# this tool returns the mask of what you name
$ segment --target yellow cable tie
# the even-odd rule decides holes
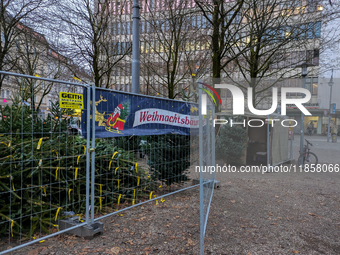
[[[138,185],[139,187],[140,181],[140,177],[138,177],[137,187]]]
[[[135,189],[133,190],[134,192],[133,198],[135,198],[136,189],[135,191]]]
[[[77,178],[78,172],[78,168],[75,168],[75,181]]]
[[[158,205],[159,204],[157,199],[156,201],[156,205]]]
[[[160,184],[159,188],[163,187],[161,186]]]
[[[13,176],[11,175],[6,176],[9,177],[12,182],[12,188],[14,192],[15,190],[13,179]]]
[[[58,214],[60,210],[61,209],[63,208],[59,207],[58,207],[55,218],[55,221],[57,221]]]
[[[81,156],[80,154],[77,158],[77,166],[79,164],[79,160]]]
[[[70,195],[70,194],[72,190],[73,189],[70,189],[68,190],[69,200],[71,200]]]
[[[119,206],[120,202],[122,194],[119,194],[118,200],[118,204]]]
[[[47,196],[45,186],[41,186],[41,187],[44,191],[45,198]]]
[[[39,162],[39,168],[42,164],[42,159],[40,159]]]
[[[59,230],[59,225],[55,224],[52,225],[55,227],[57,227],[58,232]]]
[[[75,76],[72,78],[78,81],[81,82],[82,82],[82,80]]]
[[[5,146],[9,147],[7,143],[3,142],[0,143],[7,145]]]
[[[116,173],[119,167],[116,167],[115,170],[115,176],[116,174]]]
[[[135,203],[135,199],[132,200],[132,205],[136,204]]]
[[[99,197],[100,206],[100,210],[102,210],[102,199],[103,198]]]
[[[40,243],[45,242],[45,240],[41,240],[41,241],[38,242]]]
[[[11,220],[11,235],[13,238],[13,228],[14,222],[15,221]]]
[[[109,165],[109,170],[110,170],[112,162],[112,160],[110,160]]]
[[[57,167],[56,170],[55,174],[56,176],[55,180],[59,179],[58,178],[58,171],[59,167]]]
[[[152,195],[153,191],[151,191],[150,196],[150,201],[152,199]]]
[[[12,158],[15,162],[15,159],[13,155],[6,156],[9,157],[7,158],[12,157]],[[14,164],[15,168],[17,168],[16,164]]]
[[[37,149],[38,151],[41,147],[42,142],[43,138],[40,138],[38,143],[37,145]]]
[[[99,184],[100,188],[100,197],[102,194],[102,185],[104,184]]]
[[[9,141],[8,146],[9,148],[11,145],[11,141]]]
[[[136,174],[137,172],[137,164],[136,162],[135,166]]]
[[[112,160],[117,153],[118,155],[118,152],[114,152],[112,158]]]
[[[119,179],[118,182],[118,188],[119,190],[120,181]]]
[[[84,156],[86,153],[86,147],[87,146],[83,145],[84,149]]]
[[[51,150],[54,151],[56,153],[57,157],[57,159],[59,159],[58,156],[58,152],[55,150]]]
[[[163,199],[163,196],[160,201],[163,203],[164,202],[166,201]]]

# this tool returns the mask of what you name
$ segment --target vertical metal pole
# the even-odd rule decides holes
[[[203,193],[203,171],[202,173],[203,167],[203,125],[202,104],[202,91],[203,90],[199,89],[199,156],[200,174],[199,172],[200,180],[200,255],[204,255],[204,209],[203,198],[204,200]],[[202,83],[199,83],[199,87],[202,88]]]
[[[212,128],[212,166],[215,166],[216,168],[215,161],[215,127],[213,126],[214,122],[215,114],[215,109],[216,108],[212,107],[212,124],[211,122]],[[214,183],[215,181],[215,171],[213,175]]]
[[[329,142],[330,138],[330,126],[331,118],[332,102],[331,104],[332,100],[332,95],[333,79],[333,68],[332,70],[332,74],[331,79],[329,84],[330,88],[330,94],[329,109],[328,123],[327,138],[327,142]]]
[[[90,114],[91,88],[89,85],[87,88],[87,98],[86,107],[87,111],[86,122],[86,131],[87,129],[86,138],[86,146],[87,150],[86,157],[86,222],[89,226],[89,208],[90,210],[89,203],[89,193],[90,173],[90,143],[91,131],[90,129],[91,125]]]
[[[133,56],[132,63],[132,92],[135,93],[139,94],[140,71],[139,52],[139,44],[140,40],[139,35],[139,19],[140,21],[139,13],[139,9],[140,9],[138,0],[134,0],[133,3],[133,29],[132,34],[133,32],[132,49],[132,58]]]
[[[210,116],[211,110],[209,106],[207,113],[205,117],[206,128],[207,134],[206,132],[207,140],[207,145],[206,149],[208,154],[209,155],[211,151],[211,139],[210,134],[211,136],[210,131],[211,133],[210,126]],[[212,164],[211,159],[207,158],[206,161],[206,165],[208,166]],[[210,180],[210,177],[209,178]]]
[[[270,153],[269,148],[269,141],[270,137],[269,132],[269,125],[270,123],[269,116],[270,118],[269,114],[267,118],[268,119],[267,128],[267,168],[268,170],[267,171],[269,172],[269,151]]]
[[[294,159],[293,158],[293,128],[291,128],[290,141],[290,160]]]
[[[91,157],[91,223],[94,223],[94,202],[95,198],[94,194],[95,174],[95,150],[94,152],[95,146],[95,85],[92,85],[92,121],[91,123],[92,127],[92,131],[91,150],[92,148]]]
[[[304,114],[305,113],[301,112],[301,118],[300,135],[300,154],[303,153],[304,147]],[[302,88],[305,88],[306,75],[302,75]],[[301,166],[303,163],[303,159],[301,156],[300,162],[298,162]],[[304,99],[304,96],[303,97]]]

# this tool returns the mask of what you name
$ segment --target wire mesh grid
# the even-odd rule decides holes
[[[95,123],[96,137],[113,136],[112,137],[96,139],[96,148],[94,182],[94,216],[97,220],[108,216],[130,207],[154,199],[156,204],[164,202],[163,196],[177,191],[192,185],[189,181],[190,151],[190,136],[179,133],[174,130],[167,130],[171,133],[163,133],[164,125],[155,119],[170,114],[176,109],[188,103],[144,96],[110,90],[97,89],[94,96],[96,117]],[[133,133],[126,127],[130,122],[136,123],[136,118],[131,117],[130,112],[148,119],[150,124],[141,126],[135,124]],[[141,113],[137,111],[147,105],[147,110]],[[159,135],[148,135],[151,131]]]
[[[0,235],[1,245],[0,252],[10,245],[13,246],[28,242],[46,235],[53,234],[59,230],[58,219],[68,216],[68,212],[76,212],[80,219],[85,212],[86,166],[86,142],[77,135],[80,131],[78,118],[80,109],[61,109],[59,103],[59,91],[74,93],[82,93],[83,86],[70,83],[19,76],[6,75],[2,86],[8,88],[9,92],[6,98],[2,98],[0,113],[0,201],[1,205],[0,214]]]
[[[206,100],[206,96],[202,101],[202,86],[199,81],[199,114],[199,130],[192,129],[192,133],[190,143],[192,149],[191,158],[191,169],[193,169],[192,175],[196,182],[199,182],[200,188],[200,246],[201,254],[204,254],[204,241],[205,231],[208,219],[213,192],[215,179],[215,138],[214,117],[214,112],[215,108],[210,99]],[[206,108],[206,114],[203,115],[203,108]]]
[[[191,176],[190,159],[194,150],[190,146],[190,135],[173,132],[169,134],[148,135],[146,131],[140,128],[140,135],[126,135],[104,138],[96,138],[99,124],[107,124],[103,128],[119,134],[120,130],[113,130],[117,120],[113,121],[114,109],[107,105],[99,111],[98,102],[102,99],[99,93],[91,93],[91,86],[28,76],[0,72],[8,75],[11,82],[8,86],[13,91],[11,98],[3,101],[1,107],[0,130],[0,201],[3,205],[0,210],[0,239],[1,245],[0,254],[4,254],[30,244],[74,228],[60,229],[60,221],[77,216],[79,227],[93,222],[143,203],[153,202],[157,204],[164,202],[164,196],[172,194],[195,186],[190,181]],[[81,116],[79,111],[61,108],[59,104],[59,92],[83,94],[83,110]],[[172,112],[173,108],[182,106],[197,110],[197,106],[183,102],[158,98],[157,102],[163,111]],[[149,103],[155,98],[132,95],[132,101],[139,97]],[[49,92],[44,95],[36,87],[43,89],[50,88]],[[129,94],[108,90],[108,92],[125,96]],[[162,125],[154,124],[154,130],[162,130]],[[24,97],[20,92],[26,92],[30,90],[29,96]],[[123,110],[118,118],[124,123]],[[23,89],[18,84],[26,84]],[[190,117],[183,120],[191,122]],[[94,111],[96,116],[91,119]],[[94,133],[94,139],[89,138]],[[123,104],[128,110],[129,106]]]
[[[215,139],[213,123],[214,118],[213,117],[213,111],[214,113],[213,105],[208,105],[207,110],[207,115],[205,115],[204,121],[206,127],[203,131],[203,147],[202,145],[203,154],[199,156],[202,157],[203,168],[201,168],[201,173],[200,179],[202,179],[203,184],[203,209],[202,207],[204,218],[203,234],[204,236],[209,214],[210,205],[213,193],[215,176],[215,171],[214,148],[214,141]]]

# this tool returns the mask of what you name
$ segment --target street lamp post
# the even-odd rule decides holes
[[[304,145],[304,114],[305,113],[301,112],[301,116],[300,133],[300,153],[303,153]],[[304,63],[296,67],[301,67],[302,69],[302,75],[301,73],[302,79],[302,88],[305,88],[306,81],[306,77],[308,73],[308,69],[307,69],[310,65],[306,63]],[[301,157],[301,160],[302,162],[298,162],[301,166],[303,162],[303,160]],[[304,95],[303,96],[304,98]]]
[[[139,13],[139,9],[140,9],[138,0],[134,0],[133,3],[133,29],[132,34],[133,32],[132,49],[132,92],[135,93],[139,94],[140,71],[139,52],[139,46],[140,42],[139,33],[139,19],[140,21]]]
[[[330,98],[329,102],[330,106],[329,106],[328,123],[327,138],[327,142],[329,142],[330,138],[330,128],[331,118],[332,102],[332,88],[334,83],[333,82],[333,68],[332,70],[332,74],[330,82],[328,84],[330,87]]]

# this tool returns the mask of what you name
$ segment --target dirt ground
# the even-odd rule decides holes
[[[215,189],[209,217],[205,240],[206,248],[205,254],[244,254],[248,255],[263,254],[340,254],[339,183],[340,173],[269,173],[265,174],[255,173],[220,173],[215,176],[221,183],[221,188]],[[35,244],[12,253],[18,255],[51,254],[49,255],[74,254],[80,255],[92,254],[199,254],[199,188],[194,188],[165,198],[164,202],[157,205],[153,202],[127,211],[121,214],[109,217],[104,220],[105,232],[91,240],[87,240],[73,236],[63,235],[48,239],[44,243]]]

